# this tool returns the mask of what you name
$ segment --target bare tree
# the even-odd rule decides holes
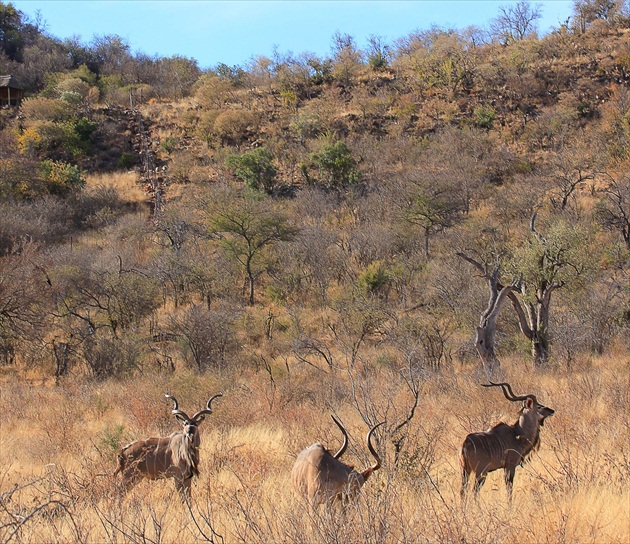
[[[603,227],[609,230],[615,230],[620,233],[625,243],[626,248],[630,250],[630,175],[626,174],[618,178],[606,173],[608,184],[602,191],[602,197],[595,209],[595,218]]]
[[[22,343],[30,343],[37,344],[42,338],[45,322],[45,309],[42,303],[42,294],[47,286],[44,282],[47,278],[45,271],[32,263],[36,256],[34,247],[30,244],[25,244],[20,253],[14,256],[5,256],[0,259],[0,363],[8,364],[13,363],[18,352],[18,345]]]
[[[490,22],[491,33],[496,40],[506,45],[523,39],[537,31],[537,26],[536,21],[540,19],[542,15],[540,4],[532,4],[526,1],[521,1],[517,3],[505,5],[499,7],[499,15]]]
[[[351,35],[336,31],[332,38],[332,43],[331,47],[334,62],[333,67],[333,73],[341,85],[346,86],[351,84],[358,69],[363,61],[363,53],[357,48],[355,40]]]
[[[574,25],[582,34],[595,20],[601,20],[610,23],[628,10],[627,4],[627,0],[574,0],[573,5]]]
[[[237,345],[234,338],[233,323],[237,312],[220,310],[210,310],[201,305],[191,305],[187,311],[181,316],[169,318],[169,324],[172,332],[178,337],[184,340],[183,347],[184,355],[190,355],[199,373],[209,369],[224,368],[231,353],[235,351]]]
[[[553,187],[551,191],[551,204],[557,209],[564,211],[577,190],[588,181],[594,179],[596,174],[595,160],[592,155],[594,144],[589,142],[589,144],[583,143],[562,149],[550,159],[548,178]]]

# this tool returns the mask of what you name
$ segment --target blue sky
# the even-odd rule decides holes
[[[282,53],[312,52],[320,56],[330,55],[332,36],[336,31],[353,36],[359,48],[366,47],[368,36],[379,35],[390,43],[417,30],[429,29],[433,24],[446,27],[463,28],[470,25],[485,26],[498,14],[499,6],[515,3],[511,0],[406,0],[336,1],[270,0],[195,1],[181,0],[12,0],[13,6],[33,18],[39,9],[49,33],[61,39],[76,35],[88,43],[94,35],[116,34],[128,40],[132,51],[161,56],[180,55],[196,59],[202,69],[222,64],[245,66],[249,60],[260,55],[271,56],[275,47]],[[573,0],[540,0],[543,18],[539,22],[539,29],[542,34],[557,27],[571,15]]]

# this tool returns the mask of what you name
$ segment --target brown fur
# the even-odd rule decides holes
[[[175,407],[172,412],[183,425],[183,429],[166,437],[155,437],[133,442],[122,448],[117,457],[117,468],[113,475],[121,474],[123,491],[127,491],[142,479],[156,480],[170,477],[174,479],[176,488],[182,495],[186,499],[190,498],[190,491],[192,478],[199,475],[199,452],[200,440],[198,425],[203,421],[205,414],[211,413],[211,402],[217,395],[209,400],[206,408],[190,418],[184,413],[177,409],[177,401],[168,395],[175,403]]]
[[[485,482],[487,474],[498,469],[505,469],[505,479],[508,495],[511,499],[513,483],[516,467],[523,464],[531,453],[539,448],[540,440],[540,427],[544,422],[545,418],[553,415],[555,411],[538,403],[535,396],[531,395],[525,397],[509,397],[507,391],[503,388],[504,393],[508,400],[525,400],[518,419],[514,424],[499,423],[487,431],[469,434],[465,439],[459,454],[462,476],[461,497],[465,498],[470,474],[474,473],[476,479],[474,489],[476,495]],[[510,385],[504,384],[490,384],[495,385]]]
[[[380,468],[380,460],[371,443],[371,435],[380,424],[372,428],[366,438],[368,448],[376,460],[375,464],[361,472],[356,471],[352,466],[346,464],[339,460],[345,449],[346,441],[337,455],[333,455],[319,443],[315,443],[304,450],[299,454],[294,464],[292,472],[292,483],[294,488],[300,495],[305,496],[314,507],[324,503],[346,502],[356,496],[371,474]],[[341,429],[347,440],[347,435],[340,423],[334,420]]]

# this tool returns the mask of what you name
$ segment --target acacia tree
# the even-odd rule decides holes
[[[291,241],[299,229],[289,224],[286,216],[270,208],[268,200],[256,198],[252,195],[246,193],[243,197],[229,200],[220,204],[211,214],[209,225],[212,234],[219,236],[219,242],[228,256],[234,259],[243,266],[248,279],[249,289],[249,295],[248,299],[251,306],[255,304],[255,280],[266,268],[263,261],[264,252],[268,247],[280,242]]]
[[[530,236],[526,243],[517,249],[512,267],[514,272],[522,274],[523,278],[519,289],[508,294],[518,318],[521,331],[531,343],[533,363],[538,367],[546,365],[550,352],[550,332],[549,327],[552,296],[556,290],[565,286],[570,281],[574,283],[586,274],[588,258],[592,260],[592,254],[585,250],[587,234],[577,225],[568,225],[560,222],[550,225],[545,236],[537,231],[535,225],[537,214],[533,213],[530,223]]]
[[[421,228],[423,233],[426,260],[430,261],[430,240],[432,236],[453,226],[457,221],[462,211],[462,206],[455,193],[455,188],[450,184],[438,179],[428,179],[412,180],[410,189],[406,199],[402,202],[400,211],[403,221]]]

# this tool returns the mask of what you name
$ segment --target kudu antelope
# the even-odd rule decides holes
[[[513,483],[516,467],[523,464],[531,452],[538,449],[540,441],[540,429],[546,418],[555,414],[554,410],[540,404],[534,395],[515,395],[508,383],[491,383],[482,385],[486,387],[500,386],[506,398],[511,401],[522,401],[523,405],[517,421],[512,426],[502,422],[486,431],[469,434],[465,439],[460,451],[460,462],[462,473],[461,495],[463,500],[466,495],[470,473],[474,471],[476,479],[474,490],[476,495],[484,484],[488,473],[503,468],[505,472],[505,480],[508,496],[511,500]]]
[[[300,494],[306,497],[313,507],[325,503],[344,502],[356,496],[363,485],[372,473],[380,468],[381,461],[372,444],[371,439],[374,432],[383,422],[372,427],[368,433],[366,439],[368,449],[377,462],[361,472],[356,471],[353,466],[348,465],[339,460],[348,446],[348,434],[344,427],[335,417],[331,416],[333,420],[344,436],[344,441],[340,449],[333,456],[321,443],[316,443],[306,448],[298,455],[292,470],[292,483],[295,490]]]
[[[174,405],[171,413],[183,424],[183,429],[166,437],[158,437],[135,441],[122,448],[118,456],[118,465],[114,475],[122,473],[123,490],[127,491],[143,478],[152,480],[172,477],[175,482],[176,489],[182,493],[184,499],[189,499],[192,478],[199,475],[198,465],[200,440],[198,427],[205,417],[213,412],[211,406],[213,400],[224,395],[220,393],[208,399],[206,407],[190,417],[178,408],[178,402],[172,395],[164,395],[173,401]]]

